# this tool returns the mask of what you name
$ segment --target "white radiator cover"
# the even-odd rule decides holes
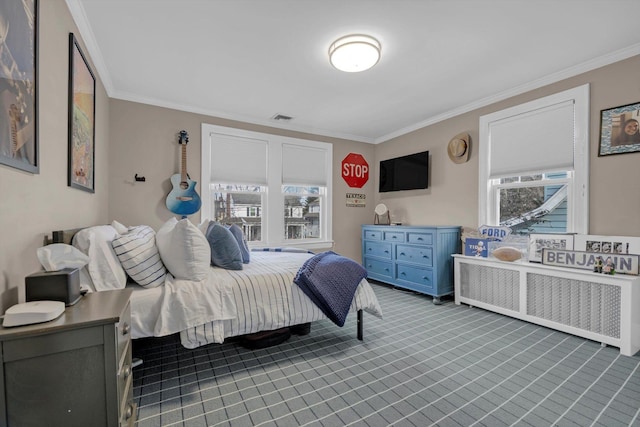
[[[617,275],[613,276],[578,270],[555,267],[525,262],[509,263],[491,259],[455,255],[455,304],[464,303],[597,341],[620,348],[621,354],[631,356],[640,350],[640,278],[636,276]]]

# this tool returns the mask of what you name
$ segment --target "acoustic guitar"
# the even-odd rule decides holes
[[[201,208],[201,199],[195,189],[197,182],[190,179],[187,170],[187,160],[186,149],[188,142],[188,133],[183,129],[179,134],[179,143],[182,147],[181,174],[174,174],[171,178],[171,182],[173,187],[166,199],[166,205],[169,210],[175,214],[185,216],[196,213]]]

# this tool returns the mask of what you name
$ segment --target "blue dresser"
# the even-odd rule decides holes
[[[460,231],[462,227],[442,226],[396,226],[362,225],[362,251],[363,265],[367,271],[369,278],[432,296],[435,304],[440,304],[440,297],[453,294],[453,261],[452,254],[459,254],[461,249]]]

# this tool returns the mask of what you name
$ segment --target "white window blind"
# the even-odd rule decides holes
[[[327,186],[327,150],[322,148],[317,148],[293,144],[284,143],[282,146],[282,180],[283,184],[293,184],[308,185]]]
[[[494,121],[489,123],[489,178],[496,178],[521,175],[531,173],[573,170],[574,166],[574,101],[570,100]]]
[[[219,182],[239,184],[256,184],[267,185],[268,141],[264,140],[245,138],[222,134],[211,134],[211,182]]]

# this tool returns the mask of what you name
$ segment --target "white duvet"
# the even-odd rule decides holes
[[[165,285],[157,288],[145,289],[135,285],[128,285],[135,290],[131,300],[132,322],[132,338],[167,335],[180,332],[182,344],[189,349],[212,342],[221,343],[227,337],[299,324],[327,318],[292,281],[300,267],[311,255],[303,253],[269,252],[251,252],[251,262],[240,271],[228,270],[212,267],[207,279],[200,281],[177,280],[169,275]],[[381,310],[372,288],[367,281],[363,279],[356,292],[351,310],[363,309],[381,318]]]

